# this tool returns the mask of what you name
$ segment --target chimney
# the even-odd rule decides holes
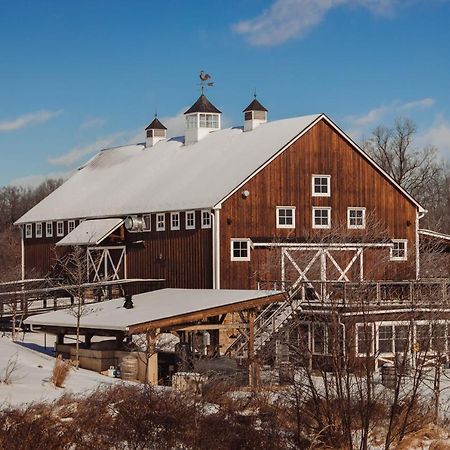
[[[146,137],[145,146],[150,147],[154,146],[159,141],[166,139],[166,132],[167,128],[161,123],[155,114],[154,120],[149,124],[145,130],[146,132]]]
[[[268,110],[256,99],[256,93],[252,102],[243,110],[244,116],[244,132],[249,131],[254,129],[259,125],[267,122],[267,114]]]
[[[205,137],[212,131],[220,130],[221,124],[221,111],[216,108],[207,98],[203,93],[197,100],[184,114],[186,118],[185,127],[185,143],[186,145],[194,143]]]

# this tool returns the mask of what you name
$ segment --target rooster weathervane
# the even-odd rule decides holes
[[[201,69],[199,76],[200,80],[201,92],[203,95],[205,87],[212,87],[214,86],[214,82],[211,79],[211,75],[207,73],[206,73],[202,70]]]

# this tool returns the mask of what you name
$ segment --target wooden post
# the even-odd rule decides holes
[[[249,374],[249,384],[251,388],[256,388],[258,385],[258,378],[259,380],[257,362],[255,361],[254,348],[254,342],[255,332],[254,327],[255,315],[255,311],[250,309],[247,314],[248,318],[249,331],[248,338],[248,352]]]
[[[153,329],[148,331],[146,335],[147,345],[147,351],[146,378],[146,382],[151,385],[158,385],[158,356],[155,348],[156,336],[156,330]]]

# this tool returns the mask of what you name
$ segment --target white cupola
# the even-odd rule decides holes
[[[221,126],[221,111],[216,108],[207,98],[203,93],[202,93],[195,103],[184,113],[185,117],[185,144],[187,145],[197,142],[206,136],[212,131],[220,130]]]
[[[166,139],[166,133],[167,129],[159,120],[155,113],[155,118],[145,129],[146,133],[146,137],[145,146],[150,147],[154,146],[159,141]]]
[[[268,111],[256,98],[255,94],[253,101],[243,110],[244,116],[244,131],[248,131],[252,130],[261,124],[266,123],[267,121],[267,115]]]

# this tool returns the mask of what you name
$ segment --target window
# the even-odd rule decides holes
[[[361,356],[367,356],[373,354],[373,328],[372,324],[357,324],[357,353]]]
[[[53,222],[46,222],[46,237],[53,237]]]
[[[59,237],[64,236],[64,222],[62,221],[58,221],[57,224],[57,236]]]
[[[312,178],[312,196],[317,197],[329,197],[331,194],[330,182],[331,176],[329,175],[314,175]]]
[[[151,215],[149,214],[145,214],[142,216],[143,224],[143,231],[147,232],[150,231],[151,231]]]
[[[402,353],[409,350],[410,337],[411,333],[411,328],[409,324],[394,324],[384,323],[379,325],[378,330],[378,350],[380,354],[385,354]],[[424,337],[423,330],[419,330],[419,334]],[[427,334],[429,334],[429,327],[427,324]]]
[[[171,214],[171,230],[179,230],[180,228],[180,216],[179,212],[174,212],[172,213]]]
[[[69,220],[68,223],[68,231],[69,233],[73,231],[75,228],[75,220]]]
[[[348,228],[353,229],[364,229],[366,225],[366,219],[365,217],[366,213],[366,209],[364,208],[355,208],[351,207],[353,208],[348,208],[347,212],[348,224]]]
[[[165,229],[165,214],[163,213],[158,213],[156,216],[156,230],[159,231],[164,231]]]
[[[201,113],[200,115],[199,113],[200,123],[200,127],[205,128],[219,128],[219,118],[218,114],[205,114]]]
[[[394,261],[403,261],[407,260],[407,240],[403,239],[393,239],[392,242],[393,242],[393,246],[391,247],[390,254],[390,259]]]
[[[312,324],[313,330],[312,334],[313,342],[313,353],[318,354],[330,354],[331,348],[329,337],[329,330],[326,324],[321,322],[317,322]]]
[[[231,261],[250,261],[250,239],[231,239]]]
[[[207,229],[205,228],[211,228],[211,215],[209,210],[202,210],[201,215],[201,228]]]
[[[438,352],[445,352],[446,338],[446,327],[445,323],[432,323],[431,326],[431,347],[433,351]]]
[[[26,224],[25,227],[25,237],[28,238],[32,238],[33,233],[32,230],[33,225],[31,224]]]
[[[378,349],[380,353],[393,353],[393,325],[380,325],[378,331]]]
[[[276,209],[276,218],[277,228],[295,228],[295,207],[278,206]]]
[[[187,230],[190,229],[195,229],[195,211],[187,211],[186,214],[185,223],[185,227]]]
[[[187,129],[193,129],[197,128],[197,115],[187,115],[186,118],[186,125]]]
[[[331,208],[328,207],[326,208],[313,207],[313,219],[312,217],[313,224],[313,228],[331,228]]]
[[[37,223],[36,222],[35,227],[36,238],[42,238],[43,230],[42,223]]]

